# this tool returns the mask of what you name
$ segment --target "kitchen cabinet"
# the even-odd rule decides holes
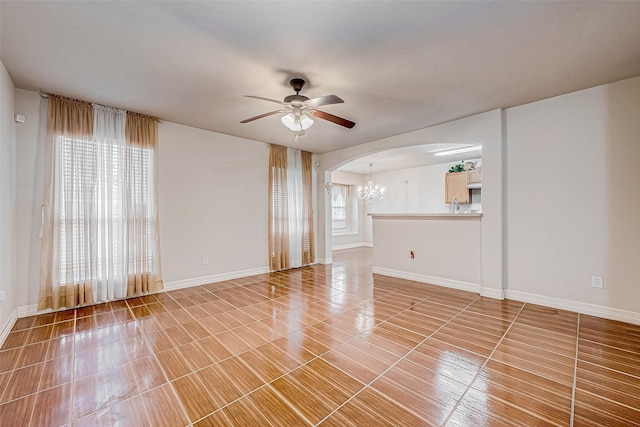
[[[452,203],[454,197],[457,198],[458,203],[470,203],[470,191],[467,185],[470,183],[479,183],[481,180],[480,172],[476,170],[468,171],[450,173],[445,174],[445,203]]]
[[[468,177],[468,183],[479,183],[481,182],[481,178],[480,171],[478,170],[470,170],[472,171],[467,171]]]

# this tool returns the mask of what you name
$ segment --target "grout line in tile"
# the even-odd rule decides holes
[[[152,351],[152,356],[157,364],[160,368],[165,378],[166,383],[170,387],[174,397],[177,401],[190,427],[192,425],[188,414],[171,381],[165,369],[158,358],[156,353]],[[161,387],[166,384],[161,384],[160,385],[144,392],[147,393],[156,388]],[[150,417],[146,408],[146,405],[143,405],[148,419],[150,420]],[[146,338],[143,337],[144,341],[146,345]],[[189,374],[183,375],[185,376]],[[142,395],[143,393],[139,394]]]
[[[312,359],[296,368],[292,370],[290,370],[260,387],[256,389],[251,392],[244,395],[243,397],[247,396],[262,388],[267,387],[273,392],[291,409],[305,421],[310,425],[314,424],[304,416],[295,406],[291,405],[288,401],[278,390],[273,387],[270,387],[270,384],[287,375],[294,370],[306,365],[315,360],[319,358],[319,356],[317,356]],[[251,370],[251,367],[241,359],[239,360]],[[306,389],[304,385],[300,384],[300,386]],[[258,374],[252,370],[256,375]]]
[[[572,389],[571,397],[570,418],[570,427],[573,427],[574,423],[575,407],[575,399],[577,379],[577,369],[579,349],[580,324],[581,316],[578,312],[576,331],[575,358],[574,363],[574,369]]]
[[[214,411],[195,421],[195,424],[216,412],[220,411],[242,399],[257,391],[269,386],[272,383],[280,379],[289,374],[293,371],[302,367],[321,357],[316,355],[315,357],[295,368],[288,371],[255,389],[249,392],[244,394],[222,406]],[[293,406],[274,388],[270,387],[271,391],[278,395],[285,404],[311,425],[314,425],[308,419]],[[238,358],[240,362],[244,365],[263,381],[256,371],[253,370],[242,358]],[[231,378],[224,372],[225,376],[235,383],[233,378]],[[228,360],[235,356],[240,356],[238,355],[233,355],[223,360]],[[221,364],[222,360],[212,365]],[[304,385],[300,384],[300,386],[306,389]],[[242,353],[243,354],[252,350],[248,350]],[[194,372],[196,372],[207,368],[203,368]]]
[[[73,419],[73,405],[75,394],[75,369],[76,355],[75,342],[77,322],[77,314],[74,309],[73,326],[73,334],[70,339],[72,341],[71,352],[71,362],[70,367],[71,371],[70,376],[70,387],[68,407],[69,415],[68,414],[69,425],[72,425]]]
[[[518,312],[507,329],[505,331],[499,341],[497,342],[492,351],[487,357],[484,363],[478,370],[463,393],[457,401],[442,424],[442,425],[446,425],[450,420],[464,398],[472,387],[480,373],[485,367],[495,352],[506,336],[520,314],[523,310],[526,305],[524,303]]]
[[[35,404],[38,398],[40,391],[40,384],[44,375],[45,366],[46,364],[46,360],[42,362],[42,370],[38,379],[36,388],[34,404],[29,417],[29,425],[32,423],[36,405]],[[51,344],[51,336],[47,343],[45,353],[45,359]],[[24,351],[25,347],[24,346],[21,355]],[[72,402],[70,400],[69,404]]]
[[[432,333],[417,344],[415,346],[368,383],[360,390],[351,396],[324,418],[317,423],[316,426],[320,424],[330,417],[358,395],[370,387],[370,385],[376,381],[385,374],[406,358],[407,355],[413,352],[417,348],[430,339],[434,335],[462,313],[471,305],[480,298],[479,294],[478,297],[472,301],[465,307],[463,308]],[[400,404],[404,409],[410,412],[419,418],[424,420],[424,418],[416,413]],[[353,378],[352,376],[333,364],[331,365]],[[455,409],[455,406],[451,412],[452,414]],[[376,413],[379,416],[384,419],[380,414]],[[458,402],[463,398],[461,397]]]

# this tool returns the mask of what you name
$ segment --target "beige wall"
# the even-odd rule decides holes
[[[15,94],[15,107],[16,113],[24,115],[26,119],[25,123],[16,123],[17,150],[16,155],[18,167],[16,171],[17,202],[16,206],[19,213],[16,219],[15,227],[17,236],[16,249],[16,282],[20,284],[17,295],[19,302],[18,306],[37,304],[39,292],[40,270],[41,240],[38,236],[40,230],[44,189],[44,142],[39,140],[39,122],[41,98],[38,93],[16,89]],[[46,132],[46,128],[41,131]]]
[[[481,222],[479,218],[469,219],[437,219],[403,218],[401,213],[397,218],[374,216],[373,222],[374,246],[373,257],[374,271],[380,273],[477,292],[481,292],[481,261],[480,244]],[[414,252],[415,259],[410,258],[410,251]]]
[[[483,174],[481,239],[482,289],[484,295],[498,297],[502,296],[503,282],[503,262],[504,210],[503,142],[502,111],[496,110],[450,122],[344,149],[319,155],[318,187],[323,186],[330,178],[330,171],[348,162],[368,154],[379,152],[398,147],[446,142],[455,143],[474,143],[482,145]],[[330,200],[327,196],[318,198],[318,259],[331,260],[331,247],[327,243],[331,237],[331,232],[327,232],[326,221],[330,216]],[[375,244],[375,234],[373,238]]]
[[[483,173],[481,243],[482,291],[506,288],[510,297],[636,323],[640,323],[640,225],[638,219],[640,209],[640,77],[626,80],[496,112],[488,113],[322,155],[321,166],[329,170],[357,157],[391,148],[429,142],[478,142],[483,144]],[[591,288],[591,275],[604,276],[605,289]],[[406,248],[390,248],[404,254]],[[326,214],[321,205],[319,215]]]
[[[9,331],[3,330],[17,304],[16,294],[19,287],[15,279],[15,237],[14,229],[16,209],[15,158],[16,143],[14,121],[14,85],[3,64],[0,61],[0,290],[5,292],[6,300],[0,302],[0,342],[2,342],[2,335]]]
[[[161,248],[163,276],[166,283],[255,269],[268,269],[267,247],[268,229],[268,146],[264,144],[216,133],[170,123],[161,123],[159,130],[159,203]],[[202,256],[209,257],[209,265],[202,265]]]
[[[527,293],[640,313],[640,184],[640,77],[630,79],[513,108],[507,109],[508,167],[508,260],[509,294]],[[591,288],[591,275],[604,275],[604,289]]]

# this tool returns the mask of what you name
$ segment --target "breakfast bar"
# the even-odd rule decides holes
[[[371,213],[373,225],[373,273],[380,274],[476,292],[480,292],[482,280],[481,271],[481,229],[482,213]]]

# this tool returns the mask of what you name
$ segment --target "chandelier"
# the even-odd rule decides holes
[[[372,169],[373,163],[369,163],[370,168],[369,179],[365,188],[359,187],[357,194],[358,199],[367,203],[378,200],[383,198],[385,189],[384,188],[380,188],[376,185],[374,183],[372,176]]]

